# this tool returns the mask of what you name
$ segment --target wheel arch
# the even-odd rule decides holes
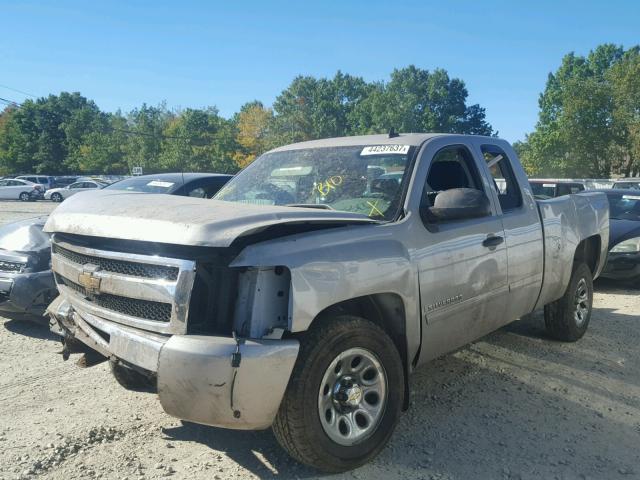
[[[601,243],[602,241],[600,235],[597,234],[583,239],[577,246],[574,255],[574,264],[577,263],[584,262],[589,268],[593,276],[595,277],[596,273],[599,269],[601,250]]]
[[[325,319],[340,315],[351,315],[360,317],[379,326],[389,335],[400,355],[405,375],[405,391],[403,409],[408,409],[410,391],[409,374],[415,359],[409,357],[406,332],[406,326],[407,318],[405,306],[402,297],[396,293],[386,292],[366,295],[338,302],[327,307],[317,314],[309,326],[310,328]]]

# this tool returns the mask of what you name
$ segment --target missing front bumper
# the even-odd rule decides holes
[[[188,421],[226,428],[254,430],[267,428],[272,424],[284,394],[299,351],[298,340],[246,340],[238,346],[234,338],[188,335],[165,336],[126,327],[74,309],[65,298],[60,297],[47,309],[53,318],[52,331],[60,335],[75,338],[107,357],[121,360],[157,375],[158,393],[161,404],[168,414]],[[240,361],[236,369],[232,365],[232,357],[239,347]]]

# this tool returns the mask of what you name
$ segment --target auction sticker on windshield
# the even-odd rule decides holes
[[[410,146],[408,145],[400,145],[395,144],[391,145],[380,145],[364,147],[360,155],[363,156],[374,155],[397,154],[407,154],[409,150]]]
[[[168,182],[162,181],[154,180],[147,183],[148,186],[152,186],[159,187],[168,188],[174,185],[174,183],[172,182]]]

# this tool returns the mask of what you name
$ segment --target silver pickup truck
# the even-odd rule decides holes
[[[548,334],[563,341],[576,341],[586,332],[592,309],[592,282],[605,264],[609,233],[607,200],[604,194],[578,194],[537,202],[511,145],[497,138],[438,134],[389,134],[320,140],[285,146],[266,153],[234,178],[211,200],[106,191],[73,197],[55,210],[44,228],[52,234],[52,265],[60,295],[49,307],[52,330],[63,338],[65,353],[85,352],[85,365],[108,359],[117,380],[128,389],[153,388],[166,412],[181,419],[233,429],[273,429],[279,442],[295,459],[328,472],[342,471],[361,465],[378,453],[390,438],[402,410],[408,407],[410,374],[422,364],[455,349],[543,306]]]

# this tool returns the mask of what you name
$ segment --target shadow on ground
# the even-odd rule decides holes
[[[9,319],[4,322],[4,328],[13,333],[24,335],[39,339],[51,341],[59,342],[60,338],[52,333],[49,329],[48,320],[43,317],[38,317],[15,314],[2,313],[3,317]]]
[[[595,309],[594,314],[595,331],[581,343],[569,345],[547,340],[540,312],[514,323],[460,351],[437,360],[423,367],[414,375],[410,409],[403,416],[390,443],[374,461],[360,469],[331,478],[433,478],[437,479],[480,478],[522,479],[545,478],[610,478],[614,476],[639,474],[640,456],[635,446],[640,444],[640,406],[634,393],[638,388],[633,380],[617,371],[617,365],[602,363],[594,366],[589,351],[593,343],[599,341],[599,322],[619,322],[623,328],[632,320],[630,315],[617,315],[609,309]],[[178,427],[165,429],[164,433],[173,440],[198,442],[226,455],[258,477],[305,478],[320,476],[319,472],[297,464],[280,449],[271,431],[255,432],[231,431],[187,423]],[[614,393],[598,383],[598,379],[609,375],[623,387]],[[637,354],[628,361],[630,369],[640,368]]]

